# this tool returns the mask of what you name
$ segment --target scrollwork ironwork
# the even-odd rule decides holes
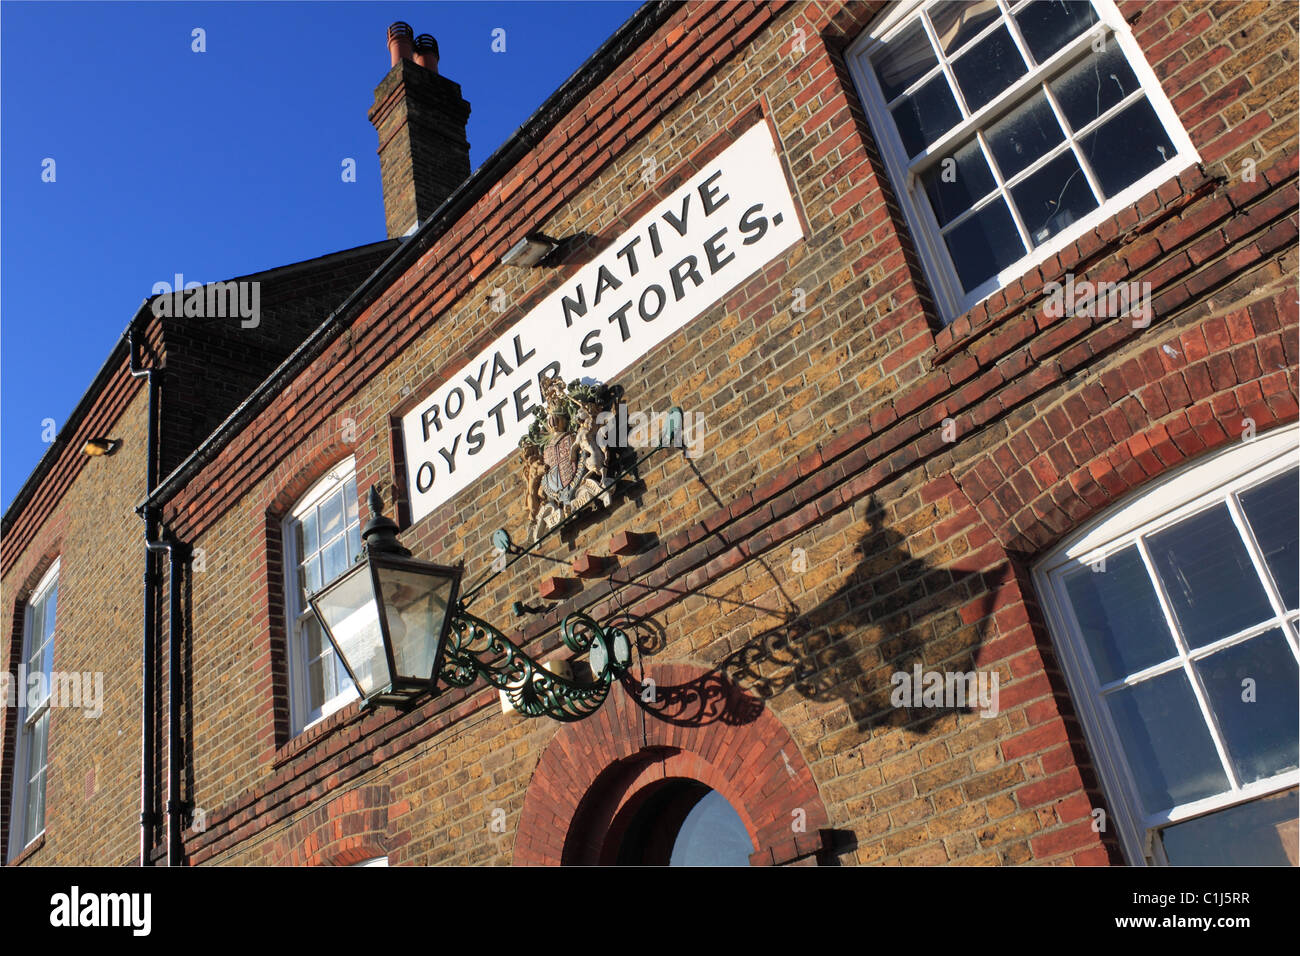
[[[442,681],[453,686],[467,687],[480,677],[504,692],[517,711],[529,717],[548,716],[560,721],[576,721],[594,713],[604,701],[612,683],[630,664],[630,642],[624,630],[612,625],[602,626],[588,615],[576,612],[566,617],[560,627],[564,645],[576,653],[588,652],[594,678],[590,683],[574,681],[551,673],[534,661],[498,629],[461,609],[453,616],[440,675]]]

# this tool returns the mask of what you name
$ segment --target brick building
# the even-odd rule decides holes
[[[472,175],[460,87],[438,74],[437,44],[397,26],[370,118],[378,132],[389,241],[236,280],[261,283],[258,321],[167,314],[150,298],[3,519],[4,659],[8,671],[50,676],[4,713],[2,852],[11,863],[336,864],[736,862],[926,864],[1296,862],[1297,586],[1296,10],[1286,3],[648,3]],[[573,611],[625,622],[636,643],[631,668],[592,717],[568,724],[506,711],[492,686],[442,687],[411,710],[363,707],[303,599],[350,564],[373,485],[417,558],[465,565],[466,585],[487,578],[472,611],[541,659],[567,658],[558,626]],[[533,540],[517,443],[554,362],[562,376],[617,384],[631,412],[685,411],[684,449],[647,452],[630,482],[511,562],[500,561],[492,532]],[[528,267],[508,254],[530,237],[545,257]],[[113,438],[109,456],[83,453],[93,438]]]

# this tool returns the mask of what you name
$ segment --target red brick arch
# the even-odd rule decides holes
[[[389,819],[389,787],[385,784],[363,786],[336,797],[299,820],[275,841],[272,851],[272,865],[315,866],[347,866],[365,860],[388,855],[387,838]]]
[[[778,864],[812,856],[823,848],[819,830],[829,827],[829,819],[812,774],[797,745],[774,713],[718,676],[693,665],[671,664],[648,669],[660,700],[672,694],[683,701],[669,719],[625,688],[617,685],[600,711],[583,721],[562,726],[543,753],[528,789],[515,838],[515,865],[607,862],[631,809],[651,789],[674,777],[696,780],[721,793],[738,812],[755,847],[752,864]]]

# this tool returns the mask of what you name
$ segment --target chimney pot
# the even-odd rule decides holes
[[[424,33],[415,38],[414,45],[414,60],[420,65],[437,74],[439,59],[439,52],[436,40],[431,34]]]
[[[369,117],[377,131],[387,230],[390,238],[407,235],[430,216],[470,175],[469,146],[465,133],[471,105],[463,99],[459,85],[438,73],[438,45],[432,34],[414,36],[409,24],[399,21],[388,28],[389,45],[393,60],[389,71],[376,89]]]
[[[398,21],[389,26],[387,33],[388,45],[392,66],[396,66],[400,59],[413,59],[413,31],[410,25],[402,21]]]

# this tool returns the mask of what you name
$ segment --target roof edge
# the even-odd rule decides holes
[[[247,421],[262,411],[276,395],[388,287],[384,280],[410,266],[538,142],[581,99],[594,89],[671,15],[684,4],[684,0],[647,0],[476,170],[400,246],[183,461],[135,506],[138,513],[160,508],[183,489],[191,478],[241,431]]]

